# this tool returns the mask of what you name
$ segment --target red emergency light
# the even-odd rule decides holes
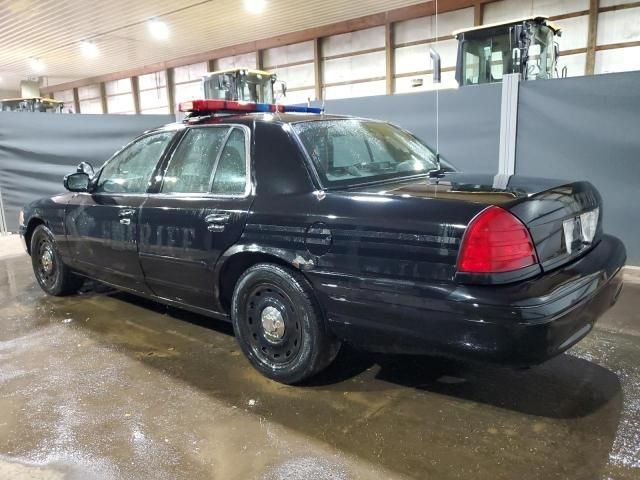
[[[179,103],[179,111],[204,115],[219,112],[242,112],[285,113],[289,112],[306,113],[313,113],[318,114],[323,113],[323,109],[314,107],[305,107],[289,105],[259,103],[251,102],[233,101],[214,99],[198,99],[185,102]]]

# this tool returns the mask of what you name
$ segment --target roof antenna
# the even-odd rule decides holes
[[[436,169],[435,174],[439,176],[442,172],[440,160],[439,137],[439,94],[441,79],[441,57],[437,50],[439,43],[438,20],[438,0],[435,0],[435,49],[430,47],[430,56],[432,64],[432,77],[436,92]]]

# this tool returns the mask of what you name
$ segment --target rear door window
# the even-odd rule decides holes
[[[215,164],[218,159],[225,141],[229,135],[231,128],[227,126],[210,126],[199,128],[190,128],[173,154],[165,173],[161,192],[166,193],[209,193],[212,182]]]
[[[161,193],[209,193],[225,196],[239,196],[245,194],[248,182],[247,165],[247,135],[243,128],[236,126],[220,125],[222,126],[209,126],[189,129],[173,154],[165,173]]]
[[[234,128],[229,136],[220,156],[219,162],[215,170],[214,177],[211,189],[211,193],[222,195],[231,195],[235,196],[244,194],[246,189],[247,181],[247,161],[245,132],[239,128]]]

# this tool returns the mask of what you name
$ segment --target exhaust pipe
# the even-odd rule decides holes
[[[433,83],[441,83],[441,59],[440,55],[437,51],[430,47],[430,57],[432,62],[433,70]]]

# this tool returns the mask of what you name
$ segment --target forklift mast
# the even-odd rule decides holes
[[[522,80],[550,79],[558,76],[557,65],[559,49],[554,37],[562,35],[560,28],[546,17],[539,16],[456,31],[452,33],[458,41],[458,50],[456,66],[456,79],[460,87],[470,85],[501,82],[504,74],[520,74]]]

